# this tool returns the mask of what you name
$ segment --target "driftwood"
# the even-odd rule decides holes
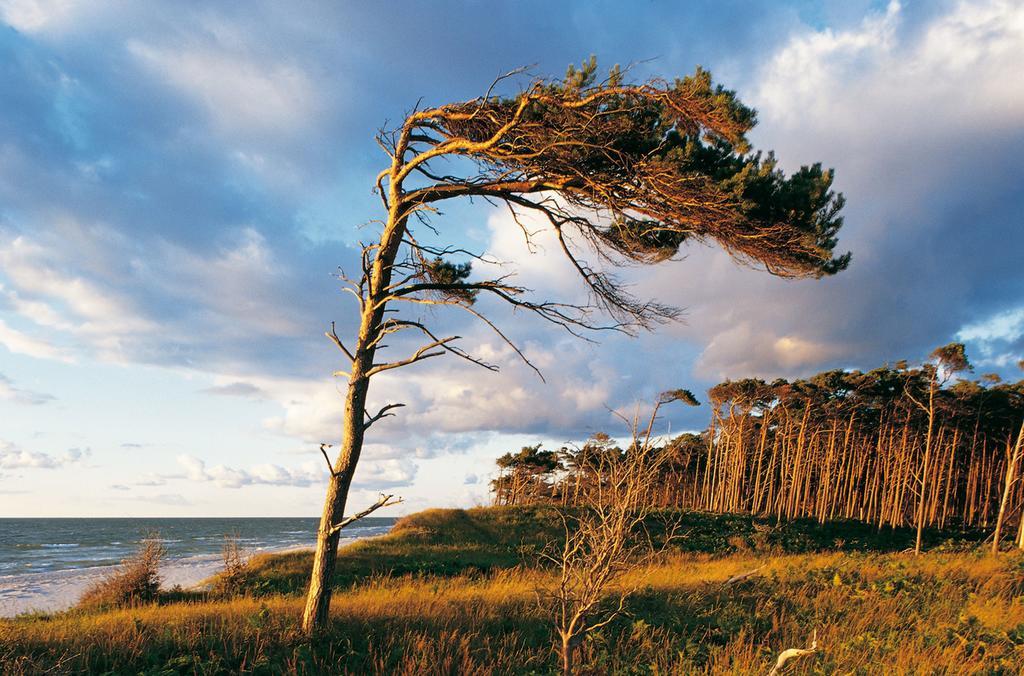
[[[747,572],[735,574],[724,582],[725,585],[730,585],[747,579],[759,573],[766,565],[762,565]]]
[[[779,656],[773,669],[768,676],[778,676],[786,663],[790,660],[808,655],[817,652],[818,648],[816,630],[816,628],[813,633],[811,646],[805,649],[801,648],[793,648],[783,651]]]

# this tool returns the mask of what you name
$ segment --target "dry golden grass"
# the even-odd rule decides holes
[[[781,556],[676,554],[635,574],[646,584],[630,606],[632,615],[583,644],[580,661],[595,673],[710,674],[765,673],[780,650],[805,645],[816,628],[821,652],[798,663],[786,673],[1018,673],[1024,670],[1024,605],[1021,598],[1024,561],[1018,554],[994,558],[971,553],[927,555],[917,558],[902,554],[850,554],[832,553]],[[332,633],[321,645],[309,646],[297,630],[303,599],[285,596],[148,606],[95,613],[79,612],[0,623],[0,661],[5,673],[34,673],[45,666],[69,673],[80,669],[213,673],[548,673],[554,668],[550,627],[536,606],[534,591],[554,581],[549,573],[525,568],[483,576],[375,578],[334,596]],[[759,574],[730,586],[722,583],[732,575],[762,566]]]

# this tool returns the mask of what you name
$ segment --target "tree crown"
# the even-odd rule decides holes
[[[692,75],[670,82],[627,83],[624,72],[616,66],[599,82],[594,58],[557,80],[536,80],[514,95],[486,94],[480,98],[413,111],[399,128],[378,137],[393,162],[378,178],[378,189],[388,211],[402,223],[409,256],[394,267],[409,269],[417,283],[392,296],[430,297],[465,308],[487,293],[567,327],[597,328],[589,312],[599,309],[616,320],[615,328],[643,327],[678,316],[676,308],[634,298],[607,268],[627,263],[655,263],[673,257],[685,242],[716,242],[736,259],[786,277],[818,277],[837,273],[849,265],[850,254],[835,255],[844,198],[832,190],[833,173],[814,163],[786,177],[772,153],[751,152],[747,136],[757,117],[732,91],[713,83],[710,72],[699,68]],[[527,213],[539,214],[553,229],[558,243],[591,292],[593,305],[584,307],[531,301],[505,277],[479,282],[469,281],[470,266],[448,262],[444,257],[459,254],[484,260],[462,249],[428,247],[417,242],[408,226],[410,216],[427,222],[439,202],[460,197],[478,197],[507,205],[529,240],[530,233],[518,218]],[[460,170],[447,175],[439,167],[443,162]]]

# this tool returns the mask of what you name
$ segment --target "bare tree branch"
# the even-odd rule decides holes
[[[367,410],[365,413],[367,420],[364,424],[364,430],[369,429],[372,424],[385,417],[393,416],[396,414],[388,412],[394,409],[407,406],[403,403],[394,403],[383,406],[375,415],[371,416]]]
[[[329,533],[333,534],[341,530],[354,522],[367,516],[373,512],[381,508],[395,505],[404,501],[401,497],[395,499],[394,495],[388,495],[382,494],[377,502],[360,512],[344,519],[329,529]]]
[[[335,329],[335,322],[331,322],[331,330],[324,334],[333,341],[335,344],[350,360],[354,361],[355,359],[354,355],[346,348],[338,336]]]
[[[333,466],[327,453],[325,448],[329,448],[332,446],[330,444],[320,443],[320,451],[324,458],[327,464],[330,475],[335,476],[335,472]]]
[[[409,365],[429,358],[443,355],[446,350],[430,352],[431,349],[443,347],[449,343],[460,338],[460,336],[450,336],[443,339],[435,340],[419,348],[411,357],[399,361],[375,364],[366,372],[366,377],[370,377],[381,372]]]

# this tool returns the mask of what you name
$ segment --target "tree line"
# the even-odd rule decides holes
[[[660,467],[657,488],[653,494],[658,506],[719,512],[746,513],[780,519],[813,518],[819,521],[851,519],[887,526],[997,528],[1017,523],[1016,541],[1024,544],[1024,482],[1017,480],[1024,460],[1024,381],[1002,382],[997,376],[965,377],[971,368],[961,343],[938,348],[924,363],[912,367],[903,361],[868,371],[830,370],[805,379],[767,381],[753,378],[725,381],[708,390],[711,418],[704,432],[683,434],[664,442],[671,459]],[[535,445],[497,458],[499,473],[491,483],[496,504],[520,504],[547,501],[574,504],[591,488],[600,484],[601,458],[628,456],[608,435],[596,434],[584,444],[552,451]]]

